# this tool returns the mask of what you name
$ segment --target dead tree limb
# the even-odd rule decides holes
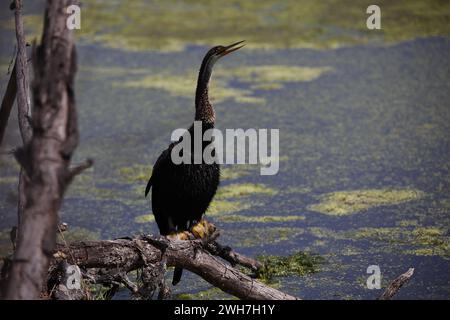
[[[30,142],[32,134],[32,130],[29,122],[30,112],[29,84],[28,75],[28,60],[26,52],[26,42],[23,29],[22,10],[22,0],[15,0],[15,23],[17,43],[17,56],[15,65],[17,88],[17,101],[19,125],[20,131],[24,145]]]
[[[209,252],[200,240],[170,241],[163,237],[139,236],[132,239],[126,239],[91,241],[74,242],[68,245],[58,245],[55,256],[57,260],[62,258],[84,269],[95,268],[114,270],[119,273],[125,273],[142,268],[149,264],[156,264],[162,261],[166,262],[168,266],[178,266],[188,270],[200,276],[214,286],[230,294],[242,299],[257,300],[265,299],[286,300],[292,300],[297,298],[265,285],[258,281],[237,270]]]
[[[78,138],[73,85],[76,66],[75,48],[70,31],[66,27],[67,14],[65,8],[75,1],[65,0],[48,0],[46,4],[43,36],[40,45],[33,50],[34,77],[32,86],[34,106],[32,117],[32,134],[26,131],[24,138],[25,145],[17,151],[16,157],[25,173],[24,184],[25,204],[17,241],[17,246],[13,259],[5,292],[5,299],[34,299],[38,298],[47,275],[49,263],[55,244],[59,208],[66,188],[71,156],[77,144]],[[20,22],[21,1],[15,0],[17,37],[23,39],[23,26]],[[17,72],[18,96],[26,100],[26,88],[23,77],[25,73]],[[18,44],[19,55],[16,64],[18,69],[26,65],[25,49]],[[22,112],[22,127],[29,121]],[[26,101],[21,102],[26,105]]]
[[[408,271],[398,277],[391,282],[388,286],[384,292],[378,299],[379,300],[388,300],[392,298],[400,289],[404,284],[408,282],[413,275],[414,273],[414,268],[409,268]]]
[[[16,76],[16,69],[15,64],[10,76],[0,109],[0,146],[1,146],[6,129],[10,114],[16,98],[17,87]]]

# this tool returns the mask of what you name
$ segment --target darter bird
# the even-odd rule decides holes
[[[185,239],[184,235],[188,232],[200,237],[207,233],[208,223],[202,218],[213,198],[220,182],[220,166],[216,163],[208,164],[204,162],[203,157],[200,164],[194,164],[194,143],[191,143],[191,163],[174,164],[171,158],[171,152],[175,145],[182,141],[183,137],[179,141],[171,143],[168,148],[161,153],[154,166],[145,191],[146,197],[152,187],[152,210],[161,235],[167,236],[170,238]],[[213,67],[220,58],[243,47],[242,41],[226,46],[216,46],[209,50],[203,60],[199,71],[195,99],[195,121],[202,121],[202,136],[205,131],[214,127],[216,118],[214,109],[209,100],[208,89]],[[172,284],[176,284],[181,280],[182,268],[175,268]],[[194,124],[188,130],[190,137],[194,137]],[[203,142],[202,151],[208,146],[211,142]]]

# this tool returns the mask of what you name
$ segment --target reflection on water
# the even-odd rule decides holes
[[[211,93],[216,99],[217,124],[219,128],[280,128],[280,172],[274,176],[259,176],[259,168],[252,166],[225,166],[220,191],[207,216],[223,230],[222,241],[249,255],[290,255],[300,250],[320,254],[325,260],[318,272],[303,276],[287,275],[276,280],[281,289],[304,298],[333,298],[340,299],[373,298],[381,293],[364,288],[367,266],[378,263],[383,274],[382,285],[412,266],[416,268],[416,274],[407,287],[399,292],[398,298],[449,298],[450,222],[450,148],[450,59],[446,53],[450,51],[450,38],[441,37],[415,40],[385,47],[360,45],[346,48],[320,51],[307,49],[244,50],[217,63]],[[95,159],[95,166],[76,179],[68,192],[61,211],[61,219],[72,227],[71,239],[90,238],[111,238],[143,232],[157,232],[151,213],[149,200],[143,197],[146,180],[156,158],[167,145],[173,129],[190,125],[192,121],[195,76],[206,46],[188,45],[175,52],[116,50],[103,45],[80,41],[78,47],[80,69],[77,78],[76,92],[81,138],[75,162],[91,156]],[[15,224],[16,178],[18,169],[11,157],[2,155],[0,165],[0,251],[10,250],[8,229]],[[175,288],[176,294],[196,293],[198,297],[224,297],[187,272],[182,285]],[[12,126],[8,132],[6,151],[18,143],[16,130]],[[3,66],[7,63],[10,52],[6,49],[1,52]],[[2,89],[8,77],[1,77]]]

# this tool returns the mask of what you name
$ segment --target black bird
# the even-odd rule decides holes
[[[152,210],[161,235],[175,235],[191,229],[200,222],[215,194],[220,180],[220,168],[217,163],[207,164],[202,160],[202,164],[194,164],[194,125],[188,129],[191,139],[191,164],[173,164],[171,157],[171,152],[174,146],[182,141],[186,136],[181,137],[179,141],[170,144],[168,148],[162,152],[154,165],[152,175],[148,182],[145,192],[146,197],[152,186]],[[202,121],[202,136],[205,131],[214,127],[215,121],[215,111],[209,100],[208,89],[213,67],[216,62],[222,57],[241,48],[244,45],[238,46],[242,41],[227,46],[216,46],[209,50],[203,60],[199,72],[195,100],[195,121]],[[182,268],[175,268],[173,280],[174,286],[181,280]],[[202,153],[204,148],[211,142],[203,142]]]

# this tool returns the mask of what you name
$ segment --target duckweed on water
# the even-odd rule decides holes
[[[150,177],[152,172],[152,167],[147,165],[132,165],[134,166],[124,167],[118,169],[118,173],[119,177],[129,183],[143,182],[146,183]]]
[[[272,196],[277,194],[277,190],[266,186],[262,184],[242,183],[244,184],[235,184],[227,185],[218,189],[216,196],[219,199],[226,199],[233,198],[244,197],[252,195],[257,194],[271,195]]]
[[[287,0],[280,3],[274,0],[214,2],[206,1],[197,2],[176,0],[166,1],[140,1],[124,2],[98,0],[84,2],[82,27],[76,35],[89,42],[98,42],[106,46],[126,50],[141,50],[182,51],[187,44],[225,44],[235,42],[237,34],[248,42],[250,48],[287,48],[300,47],[331,48],[339,46],[366,43],[374,38],[388,43],[398,41],[412,39],[419,36],[446,35],[450,33],[449,19],[450,5],[447,1],[432,0],[426,1],[420,0],[398,1],[380,0],[376,3],[383,9],[383,29],[375,32],[367,29],[365,23],[366,16],[365,9],[374,2],[370,0],[348,1],[343,6],[339,1]],[[25,17],[25,23],[34,38],[41,34],[42,18],[40,14]],[[12,21],[8,21],[4,25],[10,28],[14,25]]]
[[[217,76],[211,85],[213,94],[212,97],[213,101],[218,103],[231,98],[237,102],[256,104],[264,103],[265,99],[255,95],[255,90],[270,90],[282,88],[285,83],[290,83],[312,81],[316,79],[325,73],[332,70],[328,67],[306,67],[275,65],[266,65],[262,66],[250,66],[242,68],[235,68],[227,69],[219,68],[215,71]],[[150,88],[163,90],[174,96],[178,96],[191,98],[196,86],[197,73],[193,72],[181,74],[169,74],[163,71],[163,73],[147,75],[137,79],[112,83],[115,87],[136,88]],[[246,84],[249,89],[237,88],[230,85],[231,80],[236,80]]]
[[[151,213],[149,214],[141,215],[134,218],[134,221],[137,223],[149,223],[155,221],[154,215]]]
[[[237,212],[242,210],[249,209],[252,205],[250,202],[222,200],[214,199],[210,205],[207,211],[207,215],[211,216],[215,216],[228,213]]]
[[[211,288],[194,293],[183,293],[176,295],[175,299],[184,300],[234,300],[238,299],[224,292],[218,288],[215,287],[211,287]]]
[[[378,250],[389,252],[395,251],[404,254],[410,254],[422,256],[438,256],[446,259],[450,259],[450,238],[448,235],[448,228],[442,227],[433,227],[400,227],[362,228],[344,231],[335,231],[325,228],[314,227],[308,228],[308,231],[317,238],[321,240],[346,241],[351,240],[356,242],[363,239],[371,241],[372,245],[379,244]],[[344,254],[348,253],[345,248],[341,253]]]
[[[268,228],[249,228],[226,230],[223,233],[224,243],[227,243],[233,247],[248,247],[263,246],[269,244],[273,244],[286,241],[296,241],[295,237],[304,233],[304,229],[300,228],[280,227],[272,227]]]
[[[248,165],[234,165],[229,167],[221,168],[221,180],[233,180],[246,176],[250,174],[252,169],[253,168]]]
[[[303,276],[309,274],[314,273],[319,271],[319,266],[324,263],[324,259],[320,256],[311,253],[299,251],[289,256],[262,255],[257,257],[257,260],[263,263],[263,268],[257,272],[257,277],[265,281],[270,281],[275,277],[283,277],[296,275],[297,276]]]
[[[412,249],[407,249],[403,252],[406,254],[423,255],[434,255],[449,259],[450,257],[450,238],[447,234],[448,230],[443,228],[431,227],[417,227],[411,230],[399,228],[362,228],[344,233],[350,238],[362,239],[362,238],[389,244],[389,246],[402,246],[406,245],[415,247]]]
[[[347,215],[366,210],[373,207],[385,205],[393,205],[422,198],[425,194],[419,190],[409,189],[368,189],[366,190],[344,191],[335,192],[322,196],[320,202],[309,206],[308,210],[319,212],[325,214],[338,216]]]
[[[224,215],[226,216],[222,216],[218,217],[218,220],[225,222],[240,222],[259,223],[282,222],[289,222],[294,221],[303,220],[306,218],[303,216],[256,216],[234,215]]]
[[[100,232],[96,231],[93,231],[85,228],[77,227],[70,227],[69,225],[69,229],[65,232],[64,231],[62,236],[58,233],[57,243],[58,242],[63,244],[64,240],[68,243],[75,241],[97,240],[100,239]]]

